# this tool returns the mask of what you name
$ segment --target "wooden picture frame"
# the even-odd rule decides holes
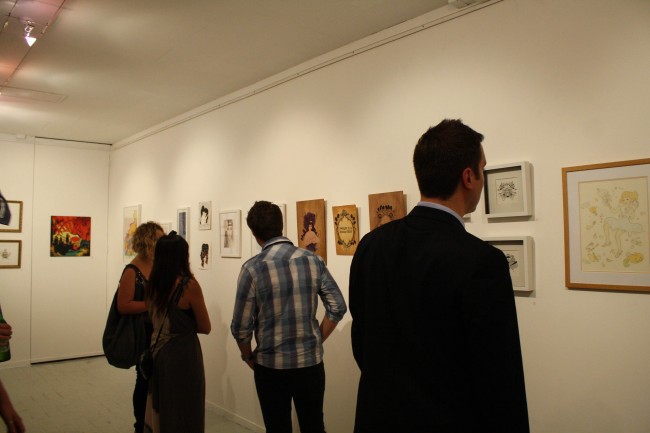
[[[233,257],[237,258],[241,257],[241,210],[235,210],[231,211],[224,211],[219,213],[220,229],[220,245],[221,257]]]
[[[369,207],[369,213],[370,231],[388,222],[402,218],[406,215],[406,199],[403,190],[383,193],[371,194],[368,195]]]
[[[343,206],[336,206],[332,207],[336,249],[336,255],[355,255],[359,240],[358,219],[358,211],[356,205],[345,205]]]
[[[177,234],[183,238],[189,243],[189,236],[190,228],[189,224],[190,218],[190,207],[186,207],[182,208],[177,208],[177,223],[176,228]]]
[[[11,214],[11,220],[9,225],[0,224],[0,233],[22,233],[23,207],[23,202],[21,201],[7,200],[6,202],[9,210]]]
[[[650,201],[650,159],[633,160],[562,168],[565,256],[565,282],[568,289],[585,289],[631,291],[650,291],[650,239],[648,235],[650,227],[649,205]]]
[[[510,236],[508,237],[494,237],[484,238],[484,240],[499,249],[505,254],[508,261],[509,268],[514,291],[527,291],[529,292],[534,290],[534,268],[533,245],[533,238],[529,236]]]
[[[8,269],[15,268],[13,269],[21,268],[22,242],[21,240],[0,240],[0,269]]]
[[[489,166],[484,168],[484,191],[485,213],[488,219],[500,218],[523,217],[529,217],[533,215],[532,202],[532,194],[530,164],[527,162],[518,162],[514,163]]]
[[[299,247],[309,250],[320,256],[327,263],[327,258],[326,226],[325,221],[326,217],[325,212],[325,203],[324,199],[313,199],[315,200],[297,201],[296,206],[298,245]]]

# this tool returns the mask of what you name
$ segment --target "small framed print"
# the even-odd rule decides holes
[[[650,187],[650,159],[624,161],[562,168],[564,219],[565,267],[565,284],[568,289],[583,289],[633,291],[650,291]]]
[[[21,268],[21,260],[22,240],[0,240],[0,268]]]
[[[534,291],[533,246],[533,241],[531,236],[522,236],[520,237],[500,237],[484,238],[484,240],[502,251],[505,255],[507,259],[514,291]]]
[[[211,228],[212,210],[211,201],[205,201],[203,202],[199,202],[198,208],[199,210],[199,227],[198,225],[199,230],[210,230]]]
[[[532,216],[532,193],[531,188],[530,165],[528,162],[519,162],[517,163],[507,164],[485,167],[484,172],[485,212],[488,219],[511,217],[525,217]]]
[[[7,209],[2,211],[1,207],[4,206],[4,202],[0,202],[0,215],[4,216],[5,214],[11,216],[9,220],[7,225],[3,224],[0,224],[0,232],[7,232],[18,233],[22,232],[23,206],[23,201],[17,201],[7,200]]]
[[[190,210],[189,206],[184,208],[177,209],[177,234],[185,239],[189,244],[189,226]]]
[[[220,245],[221,257],[241,257],[241,210],[235,210],[233,211],[228,211],[220,212],[219,216],[220,226]]]

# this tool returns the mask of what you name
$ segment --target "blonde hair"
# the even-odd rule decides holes
[[[156,242],[157,241],[159,232],[165,233],[163,229],[158,223],[149,220],[148,222],[141,224],[136,230],[133,237],[133,250],[138,254],[146,258],[152,258],[154,254]]]
[[[626,198],[631,200],[632,201],[637,201],[638,199],[638,192],[636,191],[624,191],[621,195],[619,201],[621,202]]]

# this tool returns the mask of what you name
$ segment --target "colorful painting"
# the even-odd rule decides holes
[[[122,238],[123,260],[126,263],[132,260],[136,254],[133,248],[133,237],[137,228],[141,221],[141,206],[138,205],[123,207],[123,225]]]
[[[90,256],[91,238],[91,217],[66,216],[51,216],[51,234],[50,257],[75,257]]]

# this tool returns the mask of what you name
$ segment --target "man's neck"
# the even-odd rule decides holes
[[[455,195],[446,200],[444,200],[434,197],[426,197],[421,195],[420,201],[434,203],[439,205],[444,206],[452,210],[462,217],[467,213],[463,202],[457,198],[457,195]]]

